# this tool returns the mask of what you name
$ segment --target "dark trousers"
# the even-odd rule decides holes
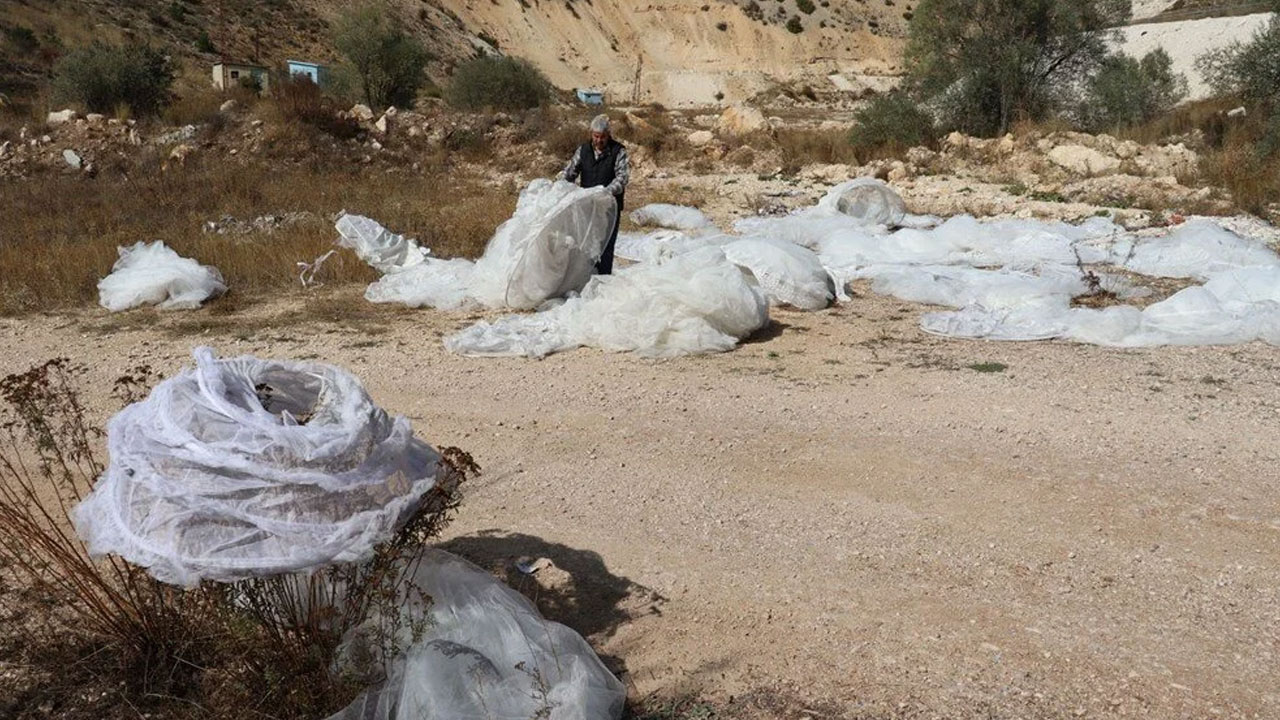
[[[622,208],[622,198],[615,198],[616,202],[616,209],[615,222],[610,236],[596,265],[596,273],[600,275],[608,275],[612,274],[612,270],[614,258],[615,247],[620,224]]]

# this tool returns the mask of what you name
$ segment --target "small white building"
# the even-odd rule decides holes
[[[213,65],[212,74],[214,87],[223,90],[250,85],[255,86],[260,92],[265,93],[269,90],[269,76],[268,69],[264,67],[250,64],[229,62],[224,61]]]

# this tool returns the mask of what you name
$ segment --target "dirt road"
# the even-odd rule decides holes
[[[410,416],[428,442],[468,449],[484,468],[447,535],[447,547],[513,577],[549,615],[585,633],[638,694],[695,692],[716,700],[773,697],[778,717],[1280,717],[1280,352],[1269,346],[1123,351],[1058,343],[998,344],[935,339],[918,331],[916,306],[867,296],[814,315],[775,311],[776,324],[766,336],[725,355],[659,362],[583,349],[540,361],[459,358],[444,353],[438,335],[465,324],[468,316],[360,309],[339,323],[306,321],[298,297],[239,312],[109,317],[99,311],[0,322],[0,371],[11,372],[58,354],[89,363],[94,413],[111,412],[110,380],[141,360],[167,373],[187,362],[193,344],[211,344],[221,353],[321,359],[353,369],[385,408]],[[526,555],[555,563],[530,579],[511,569],[513,559]]]

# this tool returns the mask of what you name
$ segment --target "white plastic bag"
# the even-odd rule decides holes
[[[678,255],[663,263],[634,265],[609,276],[598,276],[577,296],[552,309],[530,315],[510,315],[492,323],[481,322],[445,339],[446,349],[460,354],[478,356],[543,356],[583,345],[615,351],[633,351],[645,356],[669,356],[726,351],[736,346],[737,342],[768,323],[767,301],[752,277],[727,260],[719,248],[709,247]]]
[[[260,360],[250,356],[218,360],[207,347],[195,350],[196,367],[158,384],[147,398],[122,410],[108,423],[109,466],[89,496],[72,511],[76,529],[93,555],[113,553],[147,569],[162,582],[191,585],[205,579],[228,582],[251,577],[312,570],[334,563],[358,561],[370,555],[375,545],[389,539],[435,484],[441,458],[432,448],[415,438],[405,417],[391,417],[375,405],[354,377],[338,368],[324,364]]]
[[[623,709],[626,691],[580,635],[561,624],[545,620],[524,596],[462,559],[442,551],[430,550],[408,570],[410,584],[431,597],[431,605],[408,612],[425,614],[428,621],[424,634],[393,662],[387,681],[326,720],[557,720],[617,720]],[[349,643],[360,643],[361,628],[356,629]]]
[[[161,309],[193,309],[199,307],[204,301],[223,293],[227,288],[222,276],[217,269],[180,256],[161,242],[146,243],[138,242],[132,246],[118,248],[118,259],[112,268],[112,272],[98,283],[100,305],[114,313],[146,305],[156,305]]]

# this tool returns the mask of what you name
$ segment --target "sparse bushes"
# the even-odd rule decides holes
[[[1040,120],[1059,111],[1069,96],[1069,90],[1098,66],[1107,54],[1108,42],[1114,33],[1108,30],[1129,16],[1129,0],[923,0],[914,12],[906,54],[911,88],[938,106],[942,127],[985,136],[1004,134],[1017,120]]]
[[[452,106],[463,109],[478,110],[489,108],[506,111],[516,111],[538,107],[547,102],[551,95],[551,85],[541,73],[528,62],[517,58],[484,56],[472,59],[458,66],[445,95]]]
[[[355,137],[361,131],[358,123],[352,118],[341,115],[334,103],[321,92],[320,88],[307,78],[282,77],[275,80],[273,98],[283,120],[287,122],[297,122],[320,130],[337,138],[344,139]]]
[[[814,14],[816,7],[812,0],[797,0],[796,4],[798,9],[805,14]]]
[[[383,108],[391,105],[412,106],[419,88],[423,85],[425,77],[424,67],[430,56],[418,40],[407,34],[398,22],[377,6],[369,5],[345,14],[336,25],[334,44],[345,59],[345,71],[353,76],[353,80],[365,102],[372,108]]]
[[[803,24],[799,17],[800,16],[791,16],[785,26],[788,31],[794,34],[798,34],[803,32],[804,28]]]
[[[918,145],[932,145],[936,139],[936,130],[931,117],[904,91],[894,91],[874,97],[868,105],[859,110],[855,116],[855,125],[849,135],[849,143],[864,158],[894,154]]]
[[[1217,93],[1225,95],[1237,95],[1252,104],[1276,105],[1280,99],[1280,14],[1272,17],[1264,28],[1258,31],[1248,43],[1237,42],[1223,48],[1204,54],[1197,61],[1197,66]],[[1276,10],[1280,13],[1280,2],[1276,2]]]
[[[69,52],[54,67],[53,90],[59,100],[81,104],[90,112],[111,113],[123,104],[134,115],[151,115],[163,108],[170,100],[170,88],[175,76],[169,60],[160,50],[144,45],[115,46],[97,43]]]
[[[1170,110],[1187,95],[1186,77],[1173,73],[1171,57],[1162,49],[1156,49],[1139,60],[1120,54],[1113,55],[1105,59],[1097,73],[1088,80],[1085,87],[1085,103],[1079,119],[1085,127],[1099,131],[1135,125],[1149,120]]]
[[[38,49],[40,43],[35,34],[30,28],[19,25],[5,26],[2,31],[6,41],[18,54],[29,54]]]

